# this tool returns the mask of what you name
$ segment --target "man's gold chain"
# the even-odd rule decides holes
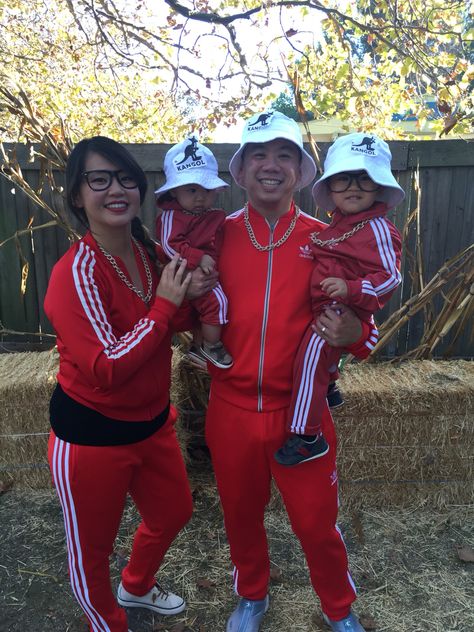
[[[283,244],[288,239],[295,227],[300,211],[301,210],[296,206],[294,217],[293,217],[287,230],[283,236],[277,241],[268,245],[264,246],[259,243],[256,238],[252,227],[250,223],[248,207],[248,204],[245,204],[244,211],[244,223],[248,233],[251,243],[257,250],[265,252],[274,250]]]

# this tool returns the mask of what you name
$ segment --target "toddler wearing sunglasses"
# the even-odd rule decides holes
[[[311,244],[301,247],[302,256],[311,256],[318,265],[314,267],[310,290],[314,320],[305,333],[295,359],[293,378],[293,390],[288,422],[289,439],[274,455],[281,465],[292,466],[321,457],[330,450],[321,430],[321,419],[327,392],[329,405],[331,395],[338,396],[336,383],[338,362],[344,349],[331,347],[325,336],[325,327],[315,331],[314,325],[322,312],[332,309],[335,316],[348,305],[363,321],[373,323],[373,313],[384,306],[400,283],[401,237],[396,227],[386,218],[387,212],[399,204],[405,197],[404,192],[393,176],[391,169],[391,153],[388,144],[374,135],[354,133],[337,139],[329,149],[324,166],[324,175],[314,184],[312,192],[316,205],[331,214],[331,224],[321,232],[311,234]],[[376,334],[365,342],[368,356],[377,340]]]

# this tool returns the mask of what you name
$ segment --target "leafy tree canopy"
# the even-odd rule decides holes
[[[298,122],[302,122],[304,116],[308,120],[313,120],[315,117],[313,113],[309,110],[305,111],[303,116],[299,113],[295,103],[295,97],[294,93],[282,92],[278,96],[271,104],[272,108],[282,113]]]
[[[336,116],[355,128],[374,130],[394,138],[391,120],[394,112],[415,114],[421,124],[432,112],[425,104],[427,94],[435,101],[439,118],[436,122],[440,133],[472,131],[474,74],[474,19],[471,3],[464,0],[325,0],[247,0],[246,4],[230,0],[12,0],[0,3],[0,50],[5,68],[3,80],[14,90],[20,86],[53,121],[59,114],[67,118],[76,134],[100,132],[131,141],[173,141],[191,126],[205,134],[220,122],[234,123],[238,115],[245,115],[274,101],[290,81],[299,114],[309,111],[318,119]],[[13,135],[15,124],[4,109],[0,113],[0,125],[6,135]]]
[[[74,138],[100,133],[122,140],[157,142],[173,142],[176,134],[182,134],[189,129],[186,118],[186,102],[177,107],[170,98],[168,75],[128,62],[110,46],[97,41],[97,33],[85,22],[81,24],[76,21],[69,2],[61,0],[17,0],[5,2],[0,1],[0,54],[3,70],[0,75],[3,93],[0,97],[0,129],[3,140],[23,139],[25,130],[21,125],[18,116],[9,109],[9,99],[5,97],[5,92],[19,98],[31,118],[55,128],[61,120],[66,121]]]

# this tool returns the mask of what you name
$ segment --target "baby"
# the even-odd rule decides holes
[[[222,241],[222,228],[227,214],[222,210],[213,208],[218,192],[229,184],[219,178],[217,162],[211,151],[200,143],[193,136],[170,148],[165,157],[164,166],[166,181],[155,193],[157,206],[160,212],[156,224],[156,234],[166,255],[171,258],[175,253],[186,259],[188,268],[193,270],[199,267],[207,274],[217,269],[219,253]],[[233,360],[220,340],[222,327],[227,321],[227,299],[219,283],[212,291],[201,297],[190,301],[199,314],[201,325],[201,333],[194,332],[193,341],[188,355],[202,365],[204,358],[221,369],[226,369],[232,366]]]
[[[355,133],[337,139],[329,149],[324,166],[324,175],[314,184],[312,192],[316,205],[331,213],[332,223],[320,233],[313,233],[311,247],[316,264],[311,278],[311,295],[314,323],[326,307],[332,303],[343,303],[350,307],[362,321],[373,322],[373,313],[384,306],[400,283],[401,238],[397,229],[386,217],[387,212],[401,202],[405,195],[391,172],[391,154],[387,143],[375,136]],[[332,347],[310,326],[302,340],[295,360],[293,393],[290,408],[288,429],[292,435],[274,456],[281,465],[294,465],[320,457],[328,452],[329,447],[321,431],[321,422],[329,382],[333,380],[342,349]],[[375,342],[369,340],[366,344],[368,356]]]

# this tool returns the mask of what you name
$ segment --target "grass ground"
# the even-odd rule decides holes
[[[356,609],[367,629],[383,632],[472,632],[474,628],[474,564],[460,560],[459,551],[463,547],[474,547],[474,508],[470,506],[454,506],[434,511],[425,503],[408,509],[377,509],[368,507],[352,513],[341,511],[340,524],[348,549],[352,574],[360,592]],[[87,626],[70,592],[61,512],[54,492],[50,490],[22,491],[13,489],[0,495],[0,632],[86,632]],[[160,583],[185,596],[189,607],[182,615],[166,619],[144,611],[129,611],[129,624],[133,632],[221,632],[236,600],[231,589],[231,568],[220,509],[211,474],[205,469],[192,475],[195,504],[194,516],[170,550],[160,573]],[[326,629],[320,621],[318,601],[311,589],[303,557],[279,502],[266,514],[272,563],[271,605],[260,632],[314,632]],[[131,503],[125,513],[111,565],[113,585],[117,586],[138,518]]]

